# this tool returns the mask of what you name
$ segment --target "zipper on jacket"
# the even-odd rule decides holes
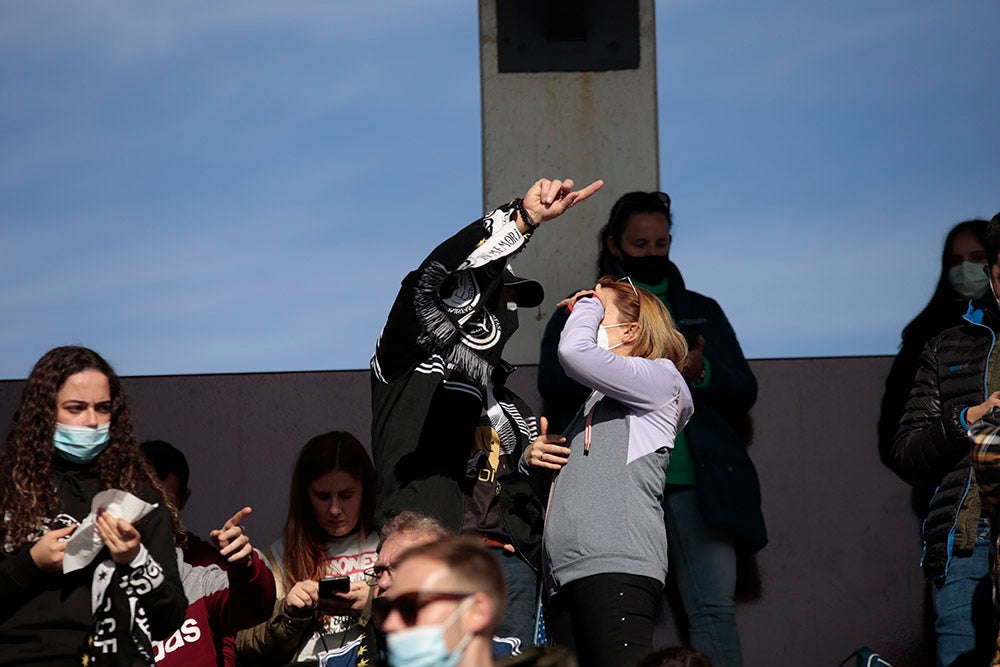
[[[927,523],[930,517],[928,513],[921,523],[921,530],[922,550],[919,567],[923,568],[925,559],[927,554],[927,539],[926,535]],[[936,486],[928,504],[930,505],[940,490],[940,485]]]
[[[991,327],[986,325],[981,322],[977,322],[969,319],[969,312],[962,318],[971,324],[985,329],[990,333],[991,341],[986,359],[984,365],[982,382],[983,392],[983,399],[984,401],[989,397],[988,378],[989,366],[992,353],[996,343],[996,335]],[[983,308],[983,316],[985,317],[986,312]],[[1000,306],[1000,301],[997,305]]]
[[[945,577],[951,564],[953,553],[955,532],[957,525],[958,516],[970,491],[974,467],[970,464],[964,492],[953,516],[946,543],[946,557],[944,571]],[[996,335],[992,328],[982,323],[971,320],[968,313],[962,318],[973,325],[987,330],[992,338],[984,365],[982,380],[983,394],[984,401],[989,397],[988,379],[990,359],[996,343]],[[921,567],[922,567],[927,548],[927,540],[924,536],[924,552],[921,558]],[[936,496],[940,486],[938,486],[932,499]],[[984,318],[987,312],[983,309]],[[927,519],[923,522],[926,524]]]
[[[946,576],[950,566],[952,558],[954,545],[955,533],[957,525],[958,516],[970,491],[972,480],[971,469],[970,473],[967,477],[965,489],[960,501],[957,505],[957,509],[952,518],[951,525],[946,542],[946,559],[944,569],[944,575]]]

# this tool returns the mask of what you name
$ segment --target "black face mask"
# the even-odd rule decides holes
[[[669,260],[667,256],[652,255],[640,256],[632,256],[622,252],[622,257],[617,260],[620,266],[628,276],[641,283],[652,286],[661,283],[667,276],[669,268]]]

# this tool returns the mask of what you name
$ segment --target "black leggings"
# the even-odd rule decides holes
[[[590,576],[561,586],[558,593],[552,600],[548,614],[555,643],[572,649],[576,654],[580,667],[622,667],[635,664],[639,658],[652,650],[653,619],[655,606],[662,587],[661,583],[651,578],[621,573],[610,573]]]

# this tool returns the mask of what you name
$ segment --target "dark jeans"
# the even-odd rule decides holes
[[[628,574],[611,573],[590,576],[561,586],[558,593],[552,600],[549,617],[555,642],[573,650],[581,667],[620,667],[634,664],[642,656],[652,650],[653,615],[655,606],[662,587],[661,583],[651,578]]]
[[[533,644],[534,629],[537,606],[538,579],[533,570],[518,557],[501,549],[495,548],[491,550],[501,564],[508,586],[507,609],[503,624],[496,634],[501,638],[517,638],[521,644],[515,649],[518,653],[528,648]]]

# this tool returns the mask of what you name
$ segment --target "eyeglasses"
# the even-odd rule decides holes
[[[391,580],[394,570],[393,566],[383,565],[377,565],[363,571],[363,575],[367,584],[371,586],[376,585],[383,574],[387,574]]]
[[[610,223],[614,224],[627,201],[633,206],[648,210],[651,203],[647,200],[642,204],[642,199],[651,196],[658,199],[664,210],[664,214],[669,221],[670,217],[671,201],[669,195],[663,192],[631,192],[621,196],[612,208],[609,218]]]
[[[381,628],[392,611],[397,611],[405,625],[412,626],[416,623],[419,611],[427,605],[437,601],[447,600],[458,601],[470,597],[473,593],[445,592],[421,592],[405,593],[392,598],[384,597],[377,597],[372,600],[372,619],[376,628]]]
[[[626,275],[618,280],[618,282],[626,282],[630,285],[637,300],[639,300],[639,296],[635,285],[630,277]]]

